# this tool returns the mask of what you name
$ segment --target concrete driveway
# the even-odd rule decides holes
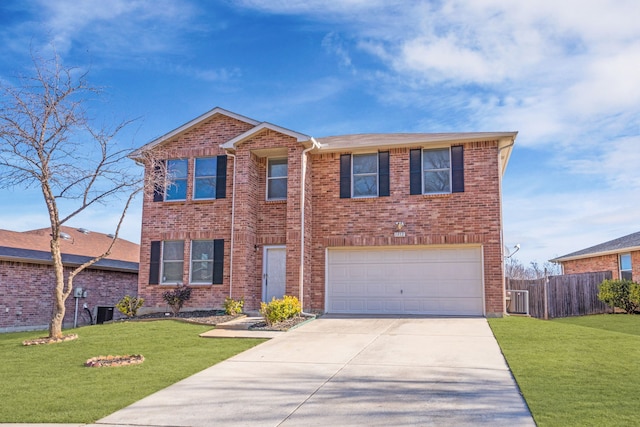
[[[460,426],[535,426],[485,318],[405,318],[337,317],[325,316],[262,344],[150,396],[99,421],[95,426],[213,426],[313,426],[317,425],[364,426],[408,426],[427,425]]]

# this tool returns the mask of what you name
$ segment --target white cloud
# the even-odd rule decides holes
[[[188,3],[178,3],[167,0],[148,1],[144,0],[111,0],[107,2],[99,0],[85,0],[80,2],[72,0],[60,0],[54,1],[40,0],[37,7],[38,25],[42,37],[46,39],[45,46],[40,50],[46,50],[48,42],[53,42],[57,50],[63,56],[79,44],[93,57],[128,57],[133,60],[136,55],[146,55],[178,48],[177,31],[189,28],[188,24],[194,15],[196,9]]]

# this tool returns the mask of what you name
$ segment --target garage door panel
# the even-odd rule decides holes
[[[377,248],[329,249],[327,260],[327,311],[333,313],[429,314],[436,315],[483,315],[483,303],[481,247],[419,248]]]

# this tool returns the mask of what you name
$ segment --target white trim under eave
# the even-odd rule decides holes
[[[555,263],[560,263],[570,261],[592,258],[603,256],[612,255],[616,255],[640,251],[640,246],[635,246],[633,247],[621,248],[607,251],[597,252],[592,253],[573,256],[555,258],[548,261]]]
[[[290,130],[267,122],[263,122],[242,134],[232,139],[221,145],[221,148],[228,150],[236,148],[236,145],[240,143],[261,131],[267,129],[296,138],[297,142],[305,142],[311,140],[311,136]]]

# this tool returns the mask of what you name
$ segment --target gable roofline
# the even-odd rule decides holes
[[[640,251],[640,232],[636,232],[625,236],[590,247],[549,260],[552,262],[562,262],[608,255],[625,253],[635,251]]]
[[[304,142],[309,141],[313,138],[308,135],[304,134],[267,122],[262,122],[253,128],[234,138],[221,145],[221,148],[228,150],[235,150],[236,146],[249,138],[266,129],[270,130],[296,138],[297,142]]]
[[[211,110],[186,123],[175,129],[153,140],[132,152],[129,157],[135,160],[136,159],[140,158],[142,153],[155,147],[172,138],[185,132],[191,128],[212,117],[219,114],[256,126],[261,123],[258,121],[232,112],[219,107],[216,107]]]

